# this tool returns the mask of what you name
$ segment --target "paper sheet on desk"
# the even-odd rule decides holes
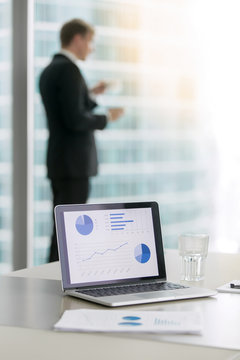
[[[202,317],[199,312],[187,311],[174,311],[170,312],[164,311],[129,311],[107,310],[88,310],[82,309],[80,310],[66,310],[59,321],[54,326],[55,330],[66,331],[107,332],[141,332],[172,333],[177,334],[182,333],[187,333],[200,334],[202,330]]]

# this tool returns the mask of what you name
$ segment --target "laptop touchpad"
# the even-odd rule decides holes
[[[158,298],[165,298],[172,299],[176,298],[176,296],[167,291],[157,291],[153,292],[141,293],[132,295],[132,297],[139,299],[146,299],[153,298],[151,299]]]

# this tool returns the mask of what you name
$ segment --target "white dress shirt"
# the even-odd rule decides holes
[[[59,54],[61,54],[65,56],[71,61],[75,64],[77,65],[78,58],[77,58],[75,54],[74,54],[68,50],[65,49],[61,49],[59,52]]]

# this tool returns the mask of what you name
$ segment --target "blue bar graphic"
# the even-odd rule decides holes
[[[124,228],[113,228],[110,230],[124,230]]]
[[[124,223],[135,222],[132,220],[124,220],[120,221],[111,221],[111,223]]]
[[[116,213],[114,214],[110,214],[110,216],[116,216],[121,215],[125,215],[125,213]]]
[[[126,224],[112,224],[111,227],[117,227],[122,226],[126,226]]]
[[[112,217],[109,219],[123,219],[123,216],[119,216],[117,217]]]

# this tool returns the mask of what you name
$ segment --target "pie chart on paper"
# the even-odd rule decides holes
[[[149,261],[151,254],[149,247],[145,244],[140,244],[136,246],[134,252],[135,259],[140,263],[145,263]]]
[[[92,232],[93,228],[93,222],[91,218],[87,215],[82,215],[78,217],[75,224],[77,231],[82,235],[88,235]]]

